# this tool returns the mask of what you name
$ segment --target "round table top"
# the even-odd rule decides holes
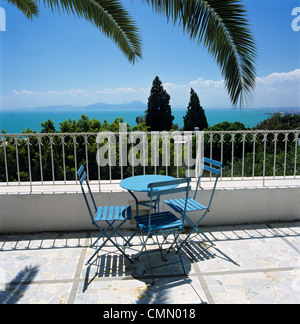
[[[130,177],[125,179],[120,182],[120,186],[124,189],[132,191],[144,192],[148,191],[148,185],[151,183],[159,182],[161,181],[165,181],[176,180],[176,178],[170,176],[160,175],[140,175],[142,176],[138,176]],[[175,186],[170,186],[171,189]],[[165,186],[164,189],[168,189]]]

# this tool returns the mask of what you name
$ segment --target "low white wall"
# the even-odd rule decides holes
[[[50,231],[65,231],[84,230],[95,229],[91,224],[89,215],[81,193],[54,193],[50,194],[4,194],[0,195],[0,233],[16,233]],[[216,191],[211,211],[203,221],[203,225],[221,225],[249,223],[259,223],[277,221],[291,221],[300,219],[300,187],[294,187],[292,188],[220,189]],[[121,205],[130,203],[134,205],[131,197],[128,192],[94,193],[97,205],[111,205],[116,204]],[[198,191],[198,200],[205,204],[208,200],[211,192],[209,189]],[[131,221],[126,224],[126,228],[135,228],[134,221]],[[138,194],[138,198],[142,200],[146,198],[145,194]],[[166,209],[165,203],[161,203],[161,210]],[[195,213],[190,215],[196,218],[199,214]]]

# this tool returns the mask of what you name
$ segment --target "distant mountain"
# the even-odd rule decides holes
[[[83,109],[88,110],[86,111],[97,110],[108,110],[106,109],[113,110],[139,110],[143,111],[147,109],[147,105],[139,101],[133,101],[129,103],[119,104],[108,104],[100,102],[83,107]]]
[[[47,112],[70,111],[79,111],[83,113],[86,111],[117,110],[136,110],[143,111],[143,112],[147,109],[147,105],[139,101],[133,101],[129,103],[119,104],[108,104],[100,102],[85,106],[62,105],[47,106],[43,106],[30,108],[25,108],[13,109],[13,111],[32,112]]]

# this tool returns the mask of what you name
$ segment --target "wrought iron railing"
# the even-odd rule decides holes
[[[300,174],[300,130],[249,130],[247,131],[209,131],[204,133],[200,132],[155,132],[147,133],[143,132],[93,133],[52,133],[0,134],[0,185],[4,186],[29,184],[31,188],[35,185],[71,184],[78,183],[76,172],[80,164],[85,164],[89,180],[98,181],[99,187],[103,181],[110,182],[131,176],[143,174],[165,174],[177,177],[190,176],[196,178],[198,175],[199,157],[203,155],[216,160],[222,161],[224,165],[220,179],[250,179],[265,178],[280,179],[289,177],[297,179]],[[203,174],[204,178],[210,177],[210,174]]]

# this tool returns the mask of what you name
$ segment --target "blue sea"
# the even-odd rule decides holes
[[[56,130],[59,130],[59,123],[69,119],[78,120],[82,114],[87,115],[90,119],[95,118],[97,119],[102,123],[105,118],[109,123],[113,122],[116,117],[123,117],[124,121],[128,123],[131,127],[137,124],[135,120],[137,116],[144,115],[144,111],[138,110],[121,110],[83,111],[31,111],[24,112],[19,110],[20,111],[0,111],[0,133],[2,129],[9,133],[20,133],[28,128],[34,131],[40,132],[41,128],[41,123],[49,119],[55,122]],[[242,123],[247,127],[254,127],[260,122],[270,117],[272,113],[286,111],[283,109],[270,109],[237,109],[223,108],[214,109],[205,109],[205,111],[209,126],[212,126],[224,121],[233,122],[237,121]],[[186,113],[186,108],[174,109],[171,111],[175,118],[174,123],[178,124],[180,128],[183,127],[183,117]],[[297,108],[292,111],[300,113],[300,109]]]

